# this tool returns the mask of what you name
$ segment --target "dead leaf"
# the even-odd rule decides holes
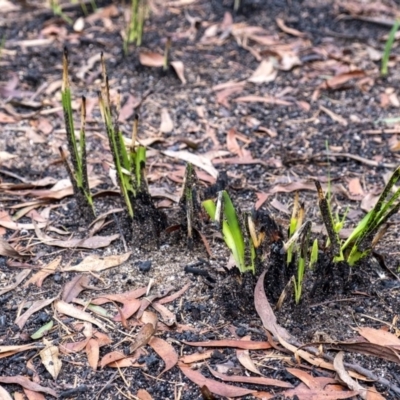
[[[184,74],[184,66],[183,62],[179,61],[171,61],[170,64],[174,69],[178,77],[183,84],[186,84],[186,80]]]
[[[306,35],[306,34],[295,29],[286,26],[284,21],[280,18],[276,18],[276,22],[279,28],[284,32],[293,36],[300,37],[305,37]]]
[[[46,400],[45,396],[42,394],[38,392],[34,391],[24,388],[23,389],[24,393],[28,400]]]
[[[269,58],[269,60],[262,60],[261,62],[250,78],[248,78],[248,81],[254,83],[264,83],[273,81],[276,77],[278,72],[276,68],[272,58]],[[237,99],[234,101],[238,101]]]
[[[117,266],[123,263],[128,260],[132,252],[128,252],[120,255],[114,255],[108,256],[101,258],[95,255],[91,255],[87,257],[80,263],[74,266],[66,267],[61,270],[64,272],[74,271],[81,272],[99,272],[104,270],[110,268]]]
[[[55,272],[61,261],[61,256],[59,256],[40,269],[40,271],[38,272],[29,279],[23,286],[23,287],[27,287],[31,284],[35,284],[39,287],[41,287],[45,278],[55,273]]]
[[[162,304],[170,303],[171,302],[175,300],[181,296],[189,289],[191,284],[190,283],[185,284],[180,290],[172,294],[173,295],[166,296],[158,300],[157,303]]]
[[[140,52],[139,55],[139,60],[142,65],[150,67],[163,67],[164,65],[164,56],[160,54],[153,52]]]
[[[284,395],[289,397],[296,396],[300,400],[335,400],[348,399],[355,396],[359,393],[355,391],[344,391],[321,389],[310,389],[302,383],[293,389],[290,389],[284,392]]]
[[[173,130],[174,126],[173,122],[167,109],[166,108],[162,108],[161,113],[161,120],[160,131],[163,133],[169,133]]]
[[[35,313],[53,302],[57,297],[52,298],[40,300],[32,302],[32,304],[30,308],[23,314],[16,318],[15,323],[21,330],[25,324],[29,318],[29,317]]]
[[[277,97],[268,96],[248,95],[249,96],[244,96],[234,99],[235,102],[258,102],[272,104],[277,105],[281,105],[288,106],[293,104],[291,102],[276,98]]]
[[[191,364],[197,362],[203,361],[207,359],[211,358],[215,350],[208,350],[201,353],[195,353],[181,357],[180,357],[179,361],[184,363],[187,364]]]
[[[10,257],[13,258],[17,258],[21,256],[21,254],[11,246],[8,242],[1,238],[0,239],[0,256]]]
[[[294,387],[290,383],[274,379],[262,377],[253,377],[233,375],[226,375],[218,372],[214,370],[209,367],[209,369],[213,376],[224,381],[232,382],[247,383],[261,385],[272,386],[284,388],[289,388]]]
[[[400,339],[395,335],[391,333],[381,329],[376,329],[368,327],[360,327],[355,329],[360,333],[361,337],[362,336],[370,342],[376,344],[384,346],[393,346],[398,349],[400,349]]]
[[[324,89],[329,89],[334,90],[339,88],[349,81],[353,79],[355,79],[362,78],[366,76],[365,72],[361,70],[356,70],[352,71],[340,74],[326,80],[320,87]]]
[[[88,275],[83,275],[81,274],[76,276],[64,286],[62,293],[61,299],[67,303],[69,303],[75,298],[84,290],[86,289],[90,282],[90,276]]]
[[[197,346],[206,347],[222,347],[220,348],[228,347],[239,348],[237,349],[258,350],[267,349],[271,348],[271,344],[268,342],[264,342],[250,341],[230,339],[223,339],[221,340],[217,340],[197,342],[188,342],[182,341],[187,345],[194,346],[199,347]]]
[[[57,300],[54,304],[55,309],[62,314],[85,321],[89,322],[97,326],[104,331],[107,332],[106,326],[101,322],[93,317],[88,313],[77,308],[72,305],[61,300]]]
[[[15,278],[15,282],[5,287],[1,290],[0,291],[0,296],[16,288],[31,272],[32,271],[27,269],[20,272]]]
[[[18,376],[4,377],[0,376],[0,383],[12,384],[16,384],[33,391],[46,393],[52,396],[57,398],[58,396],[56,392],[53,389],[41,386],[38,384],[33,382],[27,378],[23,376],[17,375]]]
[[[135,342],[130,346],[130,352],[131,354],[141,347],[147,344],[155,332],[155,329],[152,323],[146,323],[140,330],[135,338]]]
[[[348,124],[347,120],[332,111],[321,105],[320,104],[319,109],[324,112],[333,120],[339,123],[344,126],[347,126]]]
[[[94,371],[98,370],[97,369],[99,358],[99,344],[97,340],[95,339],[89,339],[89,340],[85,348],[88,359],[89,364]]]
[[[349,192],[354,195],[365,196],[365,193],[361,185],[360,180],[359,178],[353,178],[349,180],[348,184]]]
[[[165,368],[158,376],[158,378],[167,371],[176,365],[178,361],[178,355],[173,347],[169,343],[162,339],[157,337],[152,336],[148,343],[159,356],[161,357],[165,364]]]
[[[230,385],[207,378],[204,377],[200,372],[192,370],[190,367],[180,362],[178,365],[184,375],[189,379],[200,387],[206,386],[212,393],[225,397],[235,397],[246,396],[255,392],[255,390],[247,389]]]
[[[210,175],[216,179],[218,176],[218,172],[212,164],[212,163],[209,159],[205,157],[200,155],[196,155],[187,151],[176,151],[166,150],[161,152],[167,156],[183,160],[191,163],[197,167],[202,169]]]
[[[42,362],[48,372],[50,373],[54,380],[56,380],[61,370],[62,364],[61,360],[59,358],[59,350],[57,346],[51,345],[47,345],[44,349],[39,352]],[[46,345],[47,340],[43,339]]]
[[[152,306],[161,316],[161,321],[165,323],[166,325],[170,327],[174,325],[176,323],[176,319],[175,315],[164,306],[157,302],[152,302]]]
[[[337,380],[332,378],[326,377],[314,377],[306,372],[297,368],[286,368],[286,369],[289,373],[293,375],[303,382],[305,385],[311,389],[323,389],[329,384],[337,384],[338,382]]]
[[[367,400],[367,390],[363,387],[357,382],[353,379],[350,376],[344,367],[343,361],[344,353],[345,352],[339,351],[335,357],[333,363],[335,369],[341,381],[347,385],[349,389],[354,390],[352,391],[357,391],[359,396],[361,396],[365,400]]]
[[[0,399],[5,400],[13,400],[13,399],[9,393],[1,386],[0,387]]]
[[[247,369],[248,370],[256,374],[261,376],[263,375],[258,369],[250,357],[250,355],[249,350],[236,350],[236,354],[237,358],[241,365]]]
[[[254,299],[256,311],[260,318],[262,322],[264,327],[276,337],[281,337],[288,340],[291,336],[286,330],[279,325],[267,298],[264,289],[264,279],[267,271],[264,271],[258,279],[254,293]]]
[[[144,389],[139,389],[136,395],[137,396],[139,400],[153,400],[153,397]]]

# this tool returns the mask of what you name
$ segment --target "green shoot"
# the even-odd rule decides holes
[[[237,12],[239,10],[241,2],[241,0],[234,0],[234,12]]]
[[[72,25],[73,23],[72,19],[67,16],[63,11],[61,6],[59,2],[59,0],[50,0],[50,6],[54,14],[55,15],[61,17],[67,24]]]
[[[138,192],[142,189],[145,184],[143,174],[146,158],[146,149],[142,146],[136,147],[137,127],[137,119],[134,123],[132,137],[132,142],[129,154],[125,146],[122,134],[119,128],[116,116],[116,107],[111,104],[108,77],[106,71],[104,59],[102,55],[102,66],[103,84],[101,93],[99,97],[100,110],[105,124],[110,147],[112,153],[118,181],[121,191],[129,216],[133,219],[134,215],[134,203]]]
[[[244,273],[248,271],[255,273],[255,257],[256,253],[252,237],[255,234],[254,227],[249,227],[250,234],[252,232],[249,242],[250,249],[246,248],[244,234],[241,227],[238,216],[231,200],[227,192],[225,190],[220,193],[217,204],[215,204],[213,200],[207,200],[203,202],[203,206],[206,211],[212,220],[219,221],[222,219],[222,231],[225,242],[232,254],[236,264],[241,273]],[[246,252],[250,252],[250,265],[247,265],[248,259],[247,261]]]
[[[342,251],[348,252],[347,258],[347,262],[352,266],[359,260],[368,255],[374,245],[381,237],[383,232],[382,230],[387,221],[400,209],[400,188],[394,188],[400,177],[400,167],[398,167],[392,175],[379,198],[375,206],[359,223],[353,231],[342,247]],[[392,189],[395,189],[394,194]]]
[[[301,229],[302,233],[300,245],[298,249],[297,275],[297,276],[294,280],[295,301],[297,305],[301,298],[302,292],[303,280],[306,267],[308,259],[309,241],[311,229],[311,221],[307,221]]]
[[[86,157],[85,129],[86,119],[86,102],[84,97],[82,97],[81,116],[81,124],[79,142],[78,144],[75,134],[72,110],[71,92],[70,88],[68,72],[68,54],[66,49],[64,49],[63,62],[62,97],[62,104],[67,135],[68,147],[70,154],[72,166],[68,163],[67,158],[62,148],[60,148],[60,153],[70,177],[71,183],[80,204],[88,206],[91,210],[92,215],[94,215],[94,206],[89,187],[87,172]]]
[[[299,196],[298,192],[296,192],[294,200],[293,208],[288,231],[288,239],[292,238],[296,232],[301,226],[303,222],[304,214],[304,207],[299,201]],[[287,248],[287,266],[292,262],[293,256],[294,247],[295,241]]]
[[[390,32],[387,40],[385,46],[384,52],[382,57],[381,70],[381,75],[385,77],[388,73],[388,64],[392,47],[395,39],[395,36],[400,26],[400,19],[396,19],[396,20]]]
[[[128,22],[127,29],[125,34],[124,43],[124,53],[127,54],[129,44],[134,43],[138,46],[141,46],[142,42],[143,34],[144,23],[146,18],[147,10],[147,0],[132,0],[129,23]]]
[[[0,44],[0,58],[1,60],[2,53],[5,46],[6,39],[6,35],[4,34],[1,39]]]
[[[318,239],[315,239],[312,246],[311,252],[309,265],[309,269],[313,269],[314,265],[318,262],[318,254],[319,248],[318,243]]]

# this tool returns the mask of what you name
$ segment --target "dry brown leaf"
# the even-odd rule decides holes
[[[187,162],[191,163],[197,167],[202,169],[210,175],[216,179],[218,176],[218,172],[215,168],[210,160],[204,156],[200,155],[196,155],[187,151],[176,151],[166,150],[162,152],[162,153],[169,157],[180,159]]]
[[[81,274],[76,276],[64,286],[62,293],[61,299],[66,302],[69,303],[75,298],[84,290],[86,289],[90,282],[90,276],[88,275],[81,275]]]
[[[209,369],[213,376],[224,381],[232,382],[247,383],[261,385],[272,386],[284,388],[291,388],[293,387],[290,383],[274,379],[262,377],[253,377],[233,375],[226,375],[218,372],[209,367]]]
[[[291,102],[284,100],[276,98],[277,97],[268,96],[248,95],[249,96],[244,96],[237,98],[234,99],[235,102],[258,102],[271,104],[288,106],[292,104]]]
[[[178,77],[183,84],[186,84],[186,79],[184,75],[184,66],[183,62],[179,61],[171,61],[170,64],[174,69]]]
[[[263,375],[258,369],[250,357],[250,355],[249,350],[236,350],[236,354],[237,358],[241,365],[247,369],[248,370],[256,374],[261,376]]]
[[[159,313],[161,317],[161,321],[170,327],[174,325],[176,323],[176,319],[175,315],[164,306],[158,302],[152,302],[152,307]]]
[[[84,340],[73,342],[64,343],[60,345],[60,351],[65,354],[71,354],[78,353],[83,350],[84,350],[90,338],[85,338]]]
[[[27,269],[20,272],[15,278],[14,283],[4,287],[4,288],[0,290],[0,296],[16,288],[31,272],[32,271]]]
[[[87,257],[80,263],[74,266],[66,267],[61,270],[64,272],[74,271],[81,272],[99,272],[104,270],[110,268],[117,266],[123,263],[128,260],[132,252],[128,252],[120,255],[114,255],[103,257],[101,258],[95,255],[91,255]]]
[[[56,380],[61,370],[62,364],[61,360],[59,358],[59,350],[57,346],[52,345],[44,339],[43,339],[46,346],[44,349],[39,352],[42,362],[48,372],[50,373],[54,380]]]
[[[57,300],[54,304],[55,309],[62,314],[81,320],[89,322],[95,325],[107,333],[107,327],[101,322],[93,317],[88,313],[77,308],[72,305],[61,300]]]
[[[295,376],[300,380],[308,387],[311,389],[323,389],[329,384],[337,384],[338,382],[336,379],[327,377],[314,377],[306,372],[302,370],[295,368],[286,368],[287,371],[291,374]]]
[[[356,177],[349,180],[348,184],[349,192],[354,195],[366,196],[365,195],[365,193],[361,185],[360,180],[360,179]]]
[[[248,78],[248,81],[254,83],[264,83],[273,81],[276,77],[278,72],[275,67],[275,64],[272,58],[268,59],[270,60],[262,60],[261,62],[250,78]],[[236,101],[238,101],[237,98]]]
[[[23,285],[23,287],[27,287],[31,284],[35,284],[39,287],[41,287],[45,278],[55,273],[55,272],[61,261],[62,257],[60,256],[59,256],[46,265],[44,266]]]
[[[335,76],[325,81],[321,86],[321,88],[328,89],[337,89],[349,81],[353,79],[362,78],[366,76],[365,72],[361,70],[356,70],[344,73]]]
[[[344,353],[340,350],[334,358],[333,365],[341,381],[347,385],[349,389],[359,392],[357,394],[365,400],[367,400],[367,390],[363,387],[356,381],[352,379],[344,367],[343,361]]]
[[[211,392],[220,396],[226,397],[236,397],[245,396],[251,394],[255,392],[255,390],[247,389],[230,385],[207,378],[204,377],[200,372],[193,370],[188,366],[183,363],[179,363],[178,365],[184,375],[189,379],[200,387],[206,386]]]
[[[25,324],[29,318],[29,317],[35,313],[53,302],[57,297],[52,298],[40,300],[32,302],[32,304],[30,308],[23,314],[16,318],[15,323],[21,330]]]
[[[23,388],[24,393],[28,400],[46,400],[45,396],[42,394],[38,392],[33,391],[25,388]]]
[[[27,378],[23,376],[17,375],[18,376],[4,377],[0,376],[0,383],[12,384],[16,384],[33,391],[46,393],[52,396],[57,398],[58,397],[57,393],[53,389],[41,386],[38,384],[33,382]]]
[[[211,358],[215,350],[208,350],[201,353],[195,353],[188,355],[186,355],[180,358],[179,361],[184,363],[186,364],[190,364],[201,361]]]
[[[11,246],[8,242],[1,238],[0,239],[0,256],[10,257],[13,258],[17,258],[21,256],[21,254]]]
[[[189,282],[183,286],[180,290],[172,294],[173,295],[166,296],[158,300],[157,303],[161,304],[165,304],[171,302],[175,300],[185,293],[190,287],[190,282]]]
[[[160,131],[163,133],[169,133],[173,130],[174,126],[173,122],[167,109],[166,108],[162,108],[161,113],[161,118]]]
[[[400,349],[400,339],[395,335],[387,331],[380,329],[376,329],[368,327],[360,327],[355,329],[357,332],[371,343],[372,343],[384,346],[393,346],[396,348]]]
[[[124,359],[126,356],[125,354],[119,351],[112,351],[112,352],[105,354],[101,360],[100,363],[101,368],[104,368],[104,366],[108,365],[117,361]]]
[[[169,343],[162,339],[157,337],[152,336],[148,343],[159,356],[161,357],[165,364],[165,369],[157,376],[160,377],[164,373],[169,370],[177,364],[178,360],[178,355],[173,347]]]
[[[95,339],[89,339],[85,348],[88,359],[89,365],[95,372],[97,369],[99,358],[99,344],[97,340]]]
[[[153,397],[144,389],[139,389],[136,396],[137,396],[139,400],[153,400]]]
[[[150,323],[146,323],[140,330],[135,338],[135,342],[130,346],[130,352],[131,354],[141,347],[147,344],[155,332],[154,324]]]
[[[143,52],[139,53],[139,60],[142,65],[150,67],[163,67],[164,65],[164,56],[160,54],[153,52]]]
[[[199,347],[197,346],[206,347],[222,347],[220,348],[228,347],[239,348],[237,349],[258,350],[267,349],[271,348],[271,344],[268,342],[249,341],[230,339],[224,339],[220,340],[205,341],[197,342],[188,342],[182,341],[187,345],[194,346]]]
[[[291,336],[286,330],[279,325],[267,298],[264,289],[264,279],[267,271],[264,271],[258,279],[254,293],[254,297],[255,307],[258,314],[262,322],[264,327],[276,337],[281,337],[288,340]]]
[[[321,105],[320,104],[319,109],[324,112],[333,120],[344,126],[347,126],[348,124],[347,120],[332,111]]]
[[[336,388],[340,390],[335,390],[336,387],[330,387],[331,390],[323,389],[310,389],[305,385],[301,382],[296,388],[285,391],[284,395],[289,397],[296,396],[300,400],[335,400],[348,399],[355,396],[359,393],[355,391],[342,391],[338,388]]]
[[[300,37],[305,37],[306,35],[306,34],[295,29],[286,26],[284,21],[280,18],[276,18],[276,22],[279,28],[284,32],[289,34],[293,36]]]

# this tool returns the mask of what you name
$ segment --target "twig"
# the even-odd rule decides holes
[[[119,370],[115,371],[113,375],[111,377],[102,388],[98,393],[96,397],[96,399],[98,399],[103,391],[108,385],[112,383],[112,382],[115,378],[118,372],[118,371]]]

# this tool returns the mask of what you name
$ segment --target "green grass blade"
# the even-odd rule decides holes
[[[398,19],[397,19],[392,27],[385,45],[384,53],[383,54],[381,68],[381,75],[385,77],[388,73],[388,64],[392,47],[394,42],[396,33],[398,30],[400,26],[400,20]]]

